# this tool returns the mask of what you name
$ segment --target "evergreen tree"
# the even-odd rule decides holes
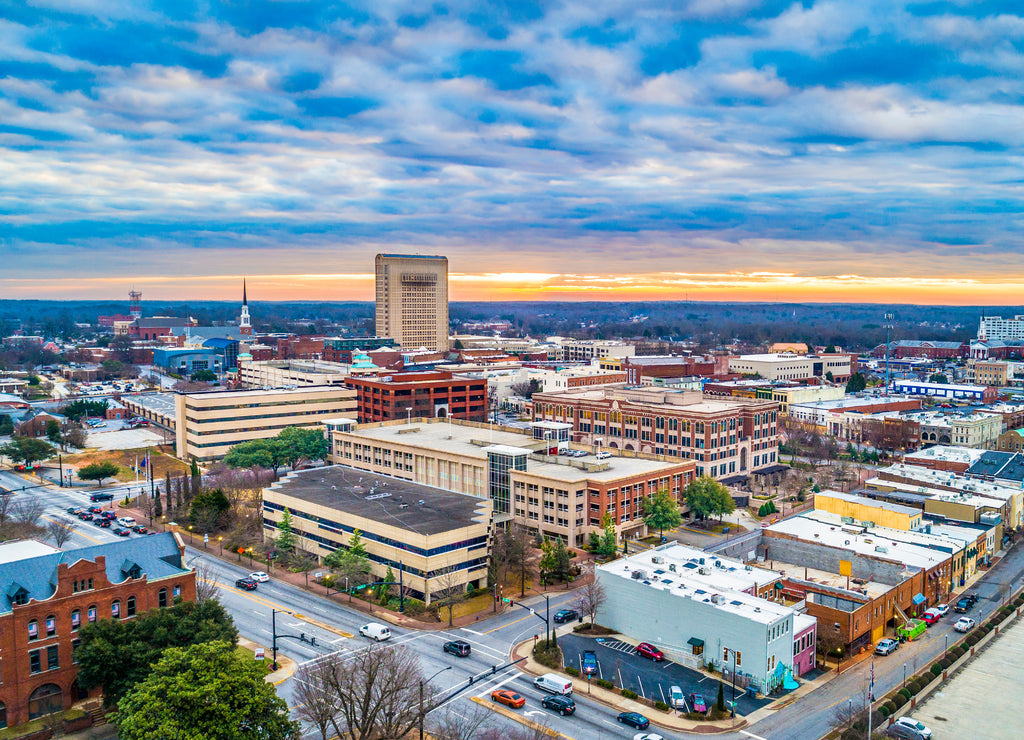
[[[296,536],[293,531],[292,526],[292,518],[289,509],[285,507],[278,525],[278,535],[275,541],[277,547],[282,550],[289,552],[294,549],[296,541]]]
[[[187,498],[187,502],[190,503],[202,492],[202,479],[197,462],[194,457],[191,462],[191,467],[190,471],[191,483]]]
[[[165,507],[168,513],[173,509],[173,504],[171,496],[172,484],[170,472],[169,470],[165,472],[164,495],[166,499],[166,503]],[[160,495],[159,490],[157,495]]]
[[[611,557],[615,555],[616,551],[616,534],[614,521],[610,515],[606,512],[602,521],[603,531],[600,540],[600,545],[598,554],[604,557]]]
[[[360,530],[354,529],[352,535],[349,540],[348,547],[348,552],[355,557],[366,558],[367,554],[365,547],[362,542]]]
[[[725,711],[724,688],[723,683],[719,680],[718,687],[718,693],[716,703],[716,707],[720,713]]]
[[[375,590],[375,597],[379,602],[383,603],[387,600],[391,587],[385,583],[377,586]],[[395,582],[395,575],[391,567],[389,565],[382,580],[385,582]]]

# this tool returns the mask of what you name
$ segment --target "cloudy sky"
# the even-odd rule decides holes
[[[231,298],[246,274],[252,299],[372,299],[372,257],[380,251],[446,255],[452,272],[451,298],[850,300],[950,303],[1022,303],[1024,113],[1024,9],[1019,0],[591,0],[490,2],[221,0],[0,0],[0,297],[120,297],[132,284],[151,298]]]

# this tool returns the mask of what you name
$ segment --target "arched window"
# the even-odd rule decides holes
[[[33,720],[45,715],[63,710],[63,701],[62,692],[59,686],[49,683],[38,687],[31,694],[28,702],[29,714],[29,720]]]
[[[45,620],[46,632],[47,638],[56,634],[56,619],[55,615],[48,615]]]
[[[120,600],[114,600],[111,605],[111,615],[113,619],[119,619],[121,615],[121,604]]]
[[[87,614],[88,623],[92,623],[96,622],[97,616],[97,608],[94,604],[88,607]]]
[[[38,630],[38,621],[33,619],[28,622],[28,638],[30,641],[38,639],[39,635]]]
[[[161,588],[158,593],[158,604],[159,608],[167,608],[167,588]]]
[[[74,609],[71,614],[71,627],[72,631],[78,630],[81,624],[81,613],[79,609]]]
[[[129,596],[127,600],[126,605],[127,617],[130,618],[136,616],[136,598],[133,596]]]

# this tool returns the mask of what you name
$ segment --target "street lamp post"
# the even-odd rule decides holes
[[[731,691],[732,695],[731,704],[731,718],[735,718],[736,690],[736,651],[732,649],[733,666],[731,676]]]
[[[425,721],[424,693],[425,685],[445,671],[450,670],[453,666],[447,666],[438,671],[428,679],[419,681],[419,719],[418,723],[419,735],[419,740],[424,740],[424,719]]]
[[[222,557],[223,554],[223,546],[222,539],[223,541],[223,536],[219,536],[218,538],[219,552]]]
[[[532,587],[526,587],[527,589],[532,590],[545,598],[546,606],[545,626],[546,634],[546,640],[549,646],[551,641],[550,612],[550,604],[549,595],[541,592]]]
[[[903,688],[907,687],[906,686],[906,663],[904,663],[903,666]]]

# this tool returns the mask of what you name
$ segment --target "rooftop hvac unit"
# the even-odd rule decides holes
[[[641,580],[646,578],[646,572],[642,570],[634,570],[631,574],[631,578],[635,580]]]
[[[669,570],[672,572],[676,572],[677,568],[676,564],[674,563],[670,563],[669,566]]]
[[[698,569],[698,573],[701,575],[707,575],[708,573],[707,569],[703,567],[702,567]]]
[[[659,564],[663,562],[663,558],[660,556],[654,555],[656,556],[652,556],[652,563]]]
[[[876,546],[875,548],[875,552],[882,553],[887,553],[889,549],[883,546]]]
[[[744,566],[744,569],[747,571],[751,571],[753,570],[753,566],[748,564]]]

